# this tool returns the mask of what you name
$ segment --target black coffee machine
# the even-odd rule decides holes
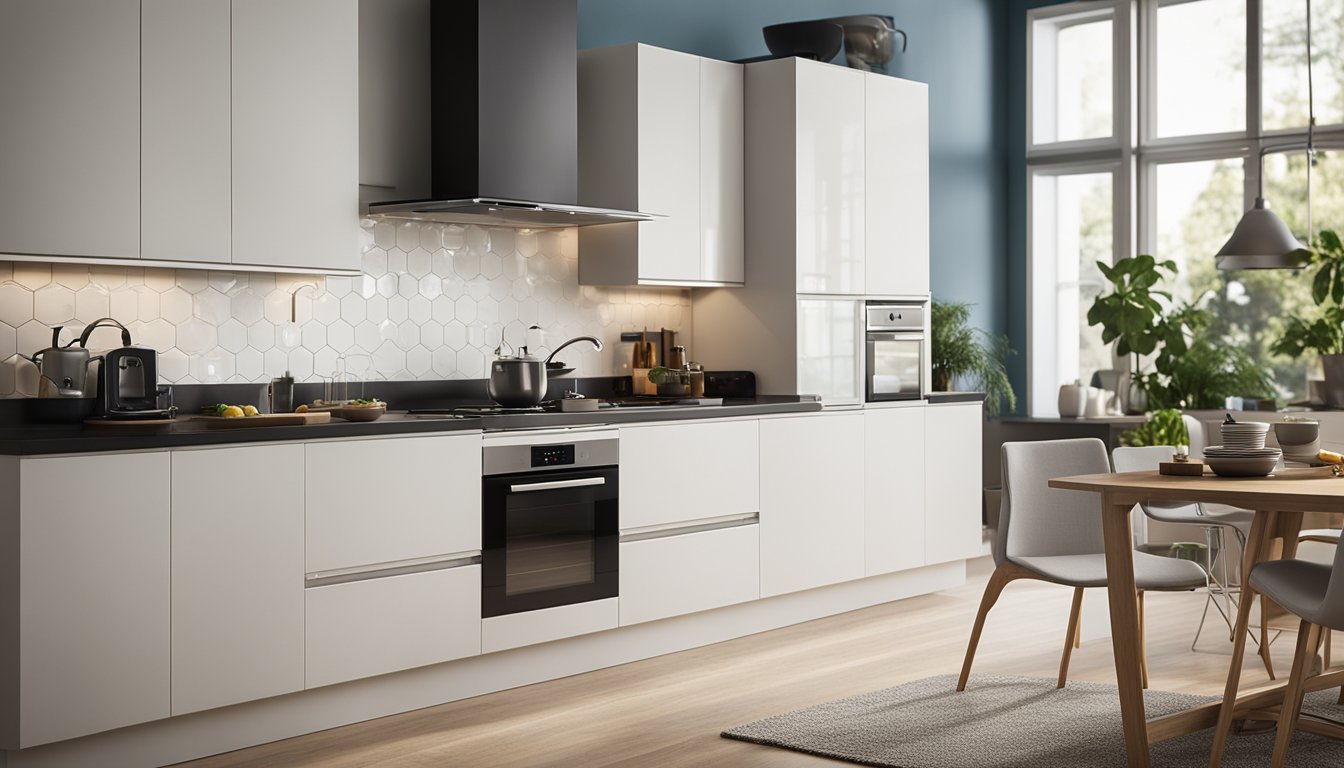
[[[161,419],[173,417],[175,409],[171,407],[165,408],[159,406],[158,397],[157,352],[151,348],[129,344],[129,333],[123,328],[123,346],[104,353],[98,380],[96,410],[98,416],[109,419]]]

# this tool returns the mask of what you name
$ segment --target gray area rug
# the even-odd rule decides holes
[[[722,736],[866,765],[899,768],[1126,768],[1117,690],[1114,685],[1070,681],[1065,689],[1058,691],[1052,678],[974,676],[965,692],[955,692],[955,677],[947,674],[774,716],[724,731]],[[1154,766],[1206,766],[1213,737],[1211,729],[1153,745]],[[1287,764],[1298,767],[1344,766],[1344,743],[1300,732],[1295,734]],[[1269,766],[1274,736],[1272,732],[1232,734],[1224,764],[1228,768]],[[1147,717],[1173,713],[1214,699],[1202,696],[1148,690],[1145,695]],[[1344,720],[1344,708],[1336,704],[1338,688],[1309,695],[1304,709],[1337,720]]]

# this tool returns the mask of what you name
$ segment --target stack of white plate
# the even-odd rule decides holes
[[[1273,472],[1283,453],[1279,448],[1258,447],[1210,446],[1204,449],[1204,460],[1216,475],[1234,477],[1255,477],[1266,476]]]
[[[1236,422],[1221,424],[1222,447],[1233,448],[1259,449],[1264,447],[1270,424],[1262,422]]]

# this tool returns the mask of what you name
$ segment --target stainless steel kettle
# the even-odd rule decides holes
[[[111,318],[102,318],[86,326],[79,338],[61,346],[59,342],[59,335],[63,325],[52,328],[52,341],[50,347],[36,352],[31,355],[19,354],[37,367],[40,374],[38,392],[38,398],[82,398],[90,396],[85,394],[89,364],[95,360],[101,360],[102,356],[91,356],[87,346],[88,338],[93,330],[104,325],[113,325],[121,329],[123,344],[130,345],[130,334],[126,327]]]

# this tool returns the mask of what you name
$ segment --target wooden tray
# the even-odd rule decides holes
[[[329,411],[311,412],[301,413],[279,414],[261,414],[254,416],[235,417],[195,416],[190,418],[204,423],[207,428],[219,429],[265,427],[276,426],[296,426],[329,423],[333,415]]]
[[[117,419],[99,418],[95,417],[84,420],[84,424],[94,426],[129,427],[140,427],[161,426],[170,425],[176,423],[179,419]]]

